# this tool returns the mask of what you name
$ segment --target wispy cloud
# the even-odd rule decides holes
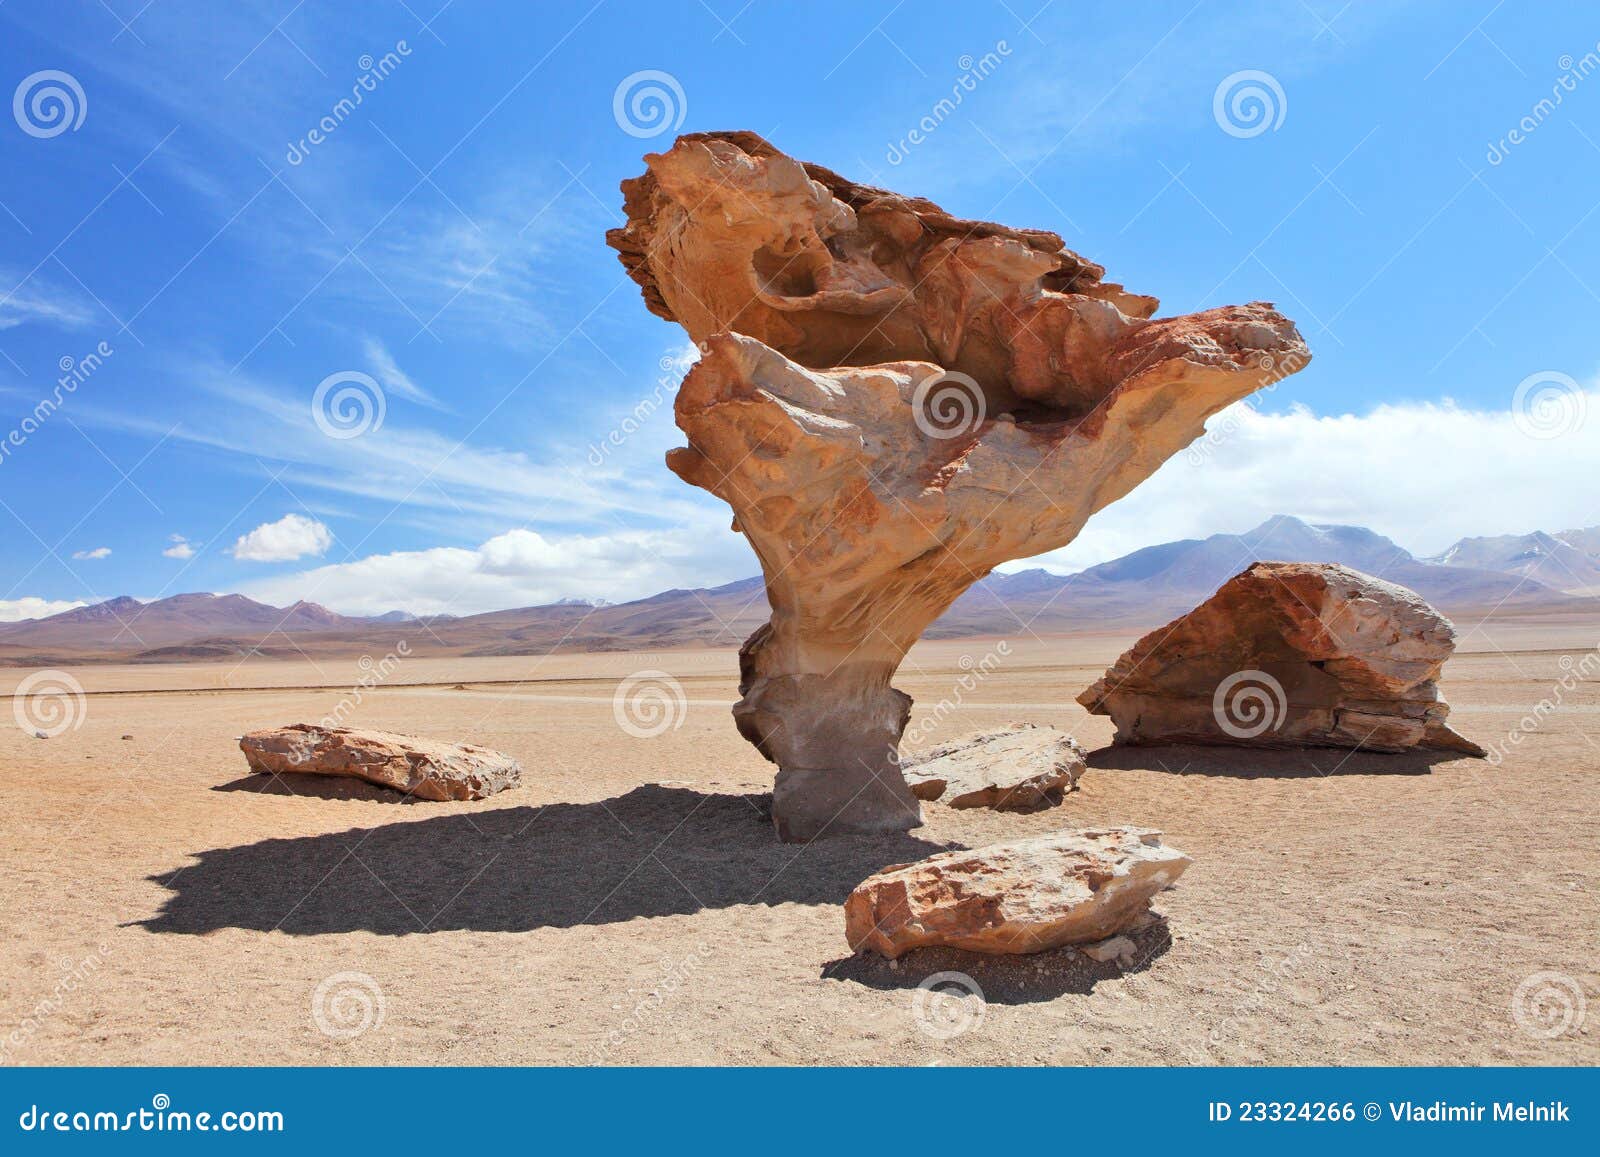
[[[515,350],[547,347],[562,336],[550,313],[571,293],[576,271],[591,268],[584,260],[596,235],[617,222],[617,212],[592,199],[580,176],[551,161],[543,168],[531,159],[513,169],[497,173],[492,184],[459,192],[424,192],[397,204],[368,204],[365,216],[312,221],[301,207],[290,204],[286,227],[300,232],[296,261],[329,271],[318,295],[354,301],[369,310],[382,310],[399,325],[412,327],[406,343],[442,339],[446,335],[480,337]],[[299,185],[303,174],[296,172],[282,177],[292,188]],[[380,229],[367,224],[374,216],[383,219]]]
[[[448,409],[440,401],[416,383],[406,372],[401,369],[385,345],[377,339],[370,336],[364,339],[364,351],[369,364],[380,382],[386,389],[419,403],[440,410]]]
[[[103,560],[112,554],[111,548],[102,546],[95,548],[77,551],[70,556],[75,560]]]
[[[81,294],[63,289],[44,280],[42,274],[0,266],[0,332],[31,322],[43,323],[71,329],[83,328],[94,320],[96,310],[94,304]]]
[[[680,525],[704,529],[726,524],[725,507],[709,496],[683,486],[660,465],[664,450],[683,441],[672,421],[670,400],[683,364],[680,359],[669,368],[660,406],[597,466],[590,460],[590,444],[605,440],[608,426],[620,426],[633,410],[631,399],[614,414],[595,413],[592,428],[524,452],[478,441],[496,428],[470,426],[463,438],[404,423],[391,409],[381,427],[347,440],[331,441],[316,425],[311,408],[312,382],[299,391],[206,361],[177,366],[176,375],[198,393],[177,431],[142,414],[112,411],[94,403],[77,405],[75,417],[86,424],[227,451],[240,468],[258,474],[266,462],[283,463],[282,480],[297,492],[330,492],[373,500],[377,507],[364,513],[370,529],[374,520],[431,513],[435,527],[458,536],[475,533],[486,537],[514,524],[584,533],[600,528],[649,529]]]

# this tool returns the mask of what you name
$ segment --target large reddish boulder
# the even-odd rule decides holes
[[[1172,885],[1192,861],[1184,854],[1161,843],[1161,832],[1127,826],[1062,833],[966,850],[941,853],[916,863],[890,866],[868,878],[853,891],[845,903],[846,938],[853,950],[870,949],[891,958],[918,947],[944,946],[991,954],[1021,954],[1104,940],[1130,927],[1148,910],[1151,897]]]
[[[1436,681],[1456,642],[1452,625],[1413,591],[1334,564],[1260,562],[1228,581],[1201,606],[1141,639],[1077,700],[1092,713],[1110,716],[1116,725],[1116,742],[1124,744],[1192,743],[1255,746],[1333,746],[1387,752],[1426,747],[1482,757],[1484,750],[1451,729]]]

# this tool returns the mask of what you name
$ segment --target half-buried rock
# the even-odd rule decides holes
[[[868,948],[892,959],[919,947],[946,946],[988,954],[1023,954],[1104,940],[1128,928],[1147,908],[1152,897],[1172,884],[1192,862],[1185,854],[1162,844],[1159,831],[1127,827],[1065,832],[970,850],[945,852],[915,863],[888,867],[868,878],[851,893],[845,904],[846,937],[853,951]]]
[[[1437,679],[1456,642],[1452,625],[1413,591],[1338,565],[1261,561],[1228,581],[1203,605],[1141,639],[1077,700],[1092,713],[1111,716],[1119,744],[1191,743],[1273,747],[1332,746],[1387,752],[1429,748],[1482,756],[1483,750],[1447,726],[1448,705],[1438,696]]]
[[[1013,724],[1001,729],[970,734],[902,761],[902,771],[915,796],[924,801],[938,800],[957,809],[985,807],[1005,811],[1030,811],[1059,804],[1073,788],[1086,766],[1083,750],[1072,737],[1056,729],[1028,724]]]
[[[293,773],[353,777],[427,801],[480,800],[519,783],[521,772],[520,763],[508,755],[487,748],[372,730],[298,724],[249,732],[239,742],[253,772],[273,774]]]

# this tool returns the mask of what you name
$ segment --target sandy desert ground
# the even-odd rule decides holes
[[[923,644],[897,681],[918,700],[913,723],[942,699],[962,700],[932,738],[1019,718],[1064,727],[1094,752],[1080,790],[1053,811],[1021,816],[926,806],[927,826],[903,838],[844,838],[801,847],[776,844],[764,811],[771,770],[731,727],[735,658],[726,651],[407,661],[358,706],[357,723],[493,745],[523,760],[524,786],[480,803],[399,802],[377,789],[304,777],[285,788],[248,775],[234,738],[250,728],[324,716],[363,674],[354,663],[85,668],[82,725],[46,742],[10,726],[0,732],[5,936],[0,946],[0,1056],[20,1064],[352,1063],[733,1064],[1597,1063],[1600,1025],[1541,997],[1600,992],[1600,687],[1592,673],[1497,768],[1482,761],[1324,751],[1263,753],[1218,749],[1109,749],[1110,725],[1072,702],[1129,638],[1015,640],[997,672],[966,694],[954,682],[994,641]],[[1009,960],[930,950],[893,964],[847,951],[840,901],[871,870],[945,848],[1110,821],[1157,826],[1196,863],[1156,907],[1168,920],[1139,934],[1140,963],[1126,970],[1066,950]],[[1455,725],[1481,742],[1498,742],[1600,642],[1600,623],[1547,622],[1469,632],[1445,676]],[[651,667],[673,673],[688,696],[680,726],[650,739],[629,735],[614,721],[612,693],[621,677]],[[988,1001],[955,1005],[968,1031],[937,1040],[913,1012],[918,982],[946,969],[970,974]],[[6,691],[28,672],[2,671]],[[1527,981],[1520,1024],[1512,1004]]]

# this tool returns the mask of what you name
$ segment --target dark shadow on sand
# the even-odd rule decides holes
[[[1332,748],[1288,748],[1280,749],[1190,745],[1107,746],[1089,753],[1087,763],[1092,770],[1152,770],[1174,774],[1256,779],[1322,778],[1330,776],[1392,775],[1428,775],[1437,764],[1467,758],[1458,753],[1434,750],[1417,750],[1401,753],[1384,753]]]
[[[1137,945],[1133,963],[1125,966],[1115,962],[1098,962],[1071,947],[1021,956],[992,956],[949,948],[917,948],[892,962],[867,951],[829,962],[821,971],[821,979],[855,983],[879,990],[916,989],[929,977],[942,972],[962,973],[978,984],[986,1003],[1009,1005],[1047,1002],[1063,995],[1088,995],[1100,981],[1145,971],[1172,947],[1171,933],[1163,919],[1141,930],[1123,933]]]
[[[392,935],[445,930],[512,931],[599,924],[749,904],[840,904],[858,882],[885,865],[922,859],[947,847],[908,835],[846,836],[801,846],[778,843],[770,819],[770,794],[730,795],[648,785],[607,801],[464,811],[315,836],[271,840],[196,853],[198,863],[152,878],[171,891],[158,915],[141,923],[152,932],[198,935],[229,927],[304,935],[361,931]]]
[[[251,773],[241,778],[213,786],[210,790],[222,792],[237,792],[281,796],[295,796],[331,800],[349,800],[406,805],[420,804],[429,805],[429,801],[350,777],[302,774],[279,775]]]

